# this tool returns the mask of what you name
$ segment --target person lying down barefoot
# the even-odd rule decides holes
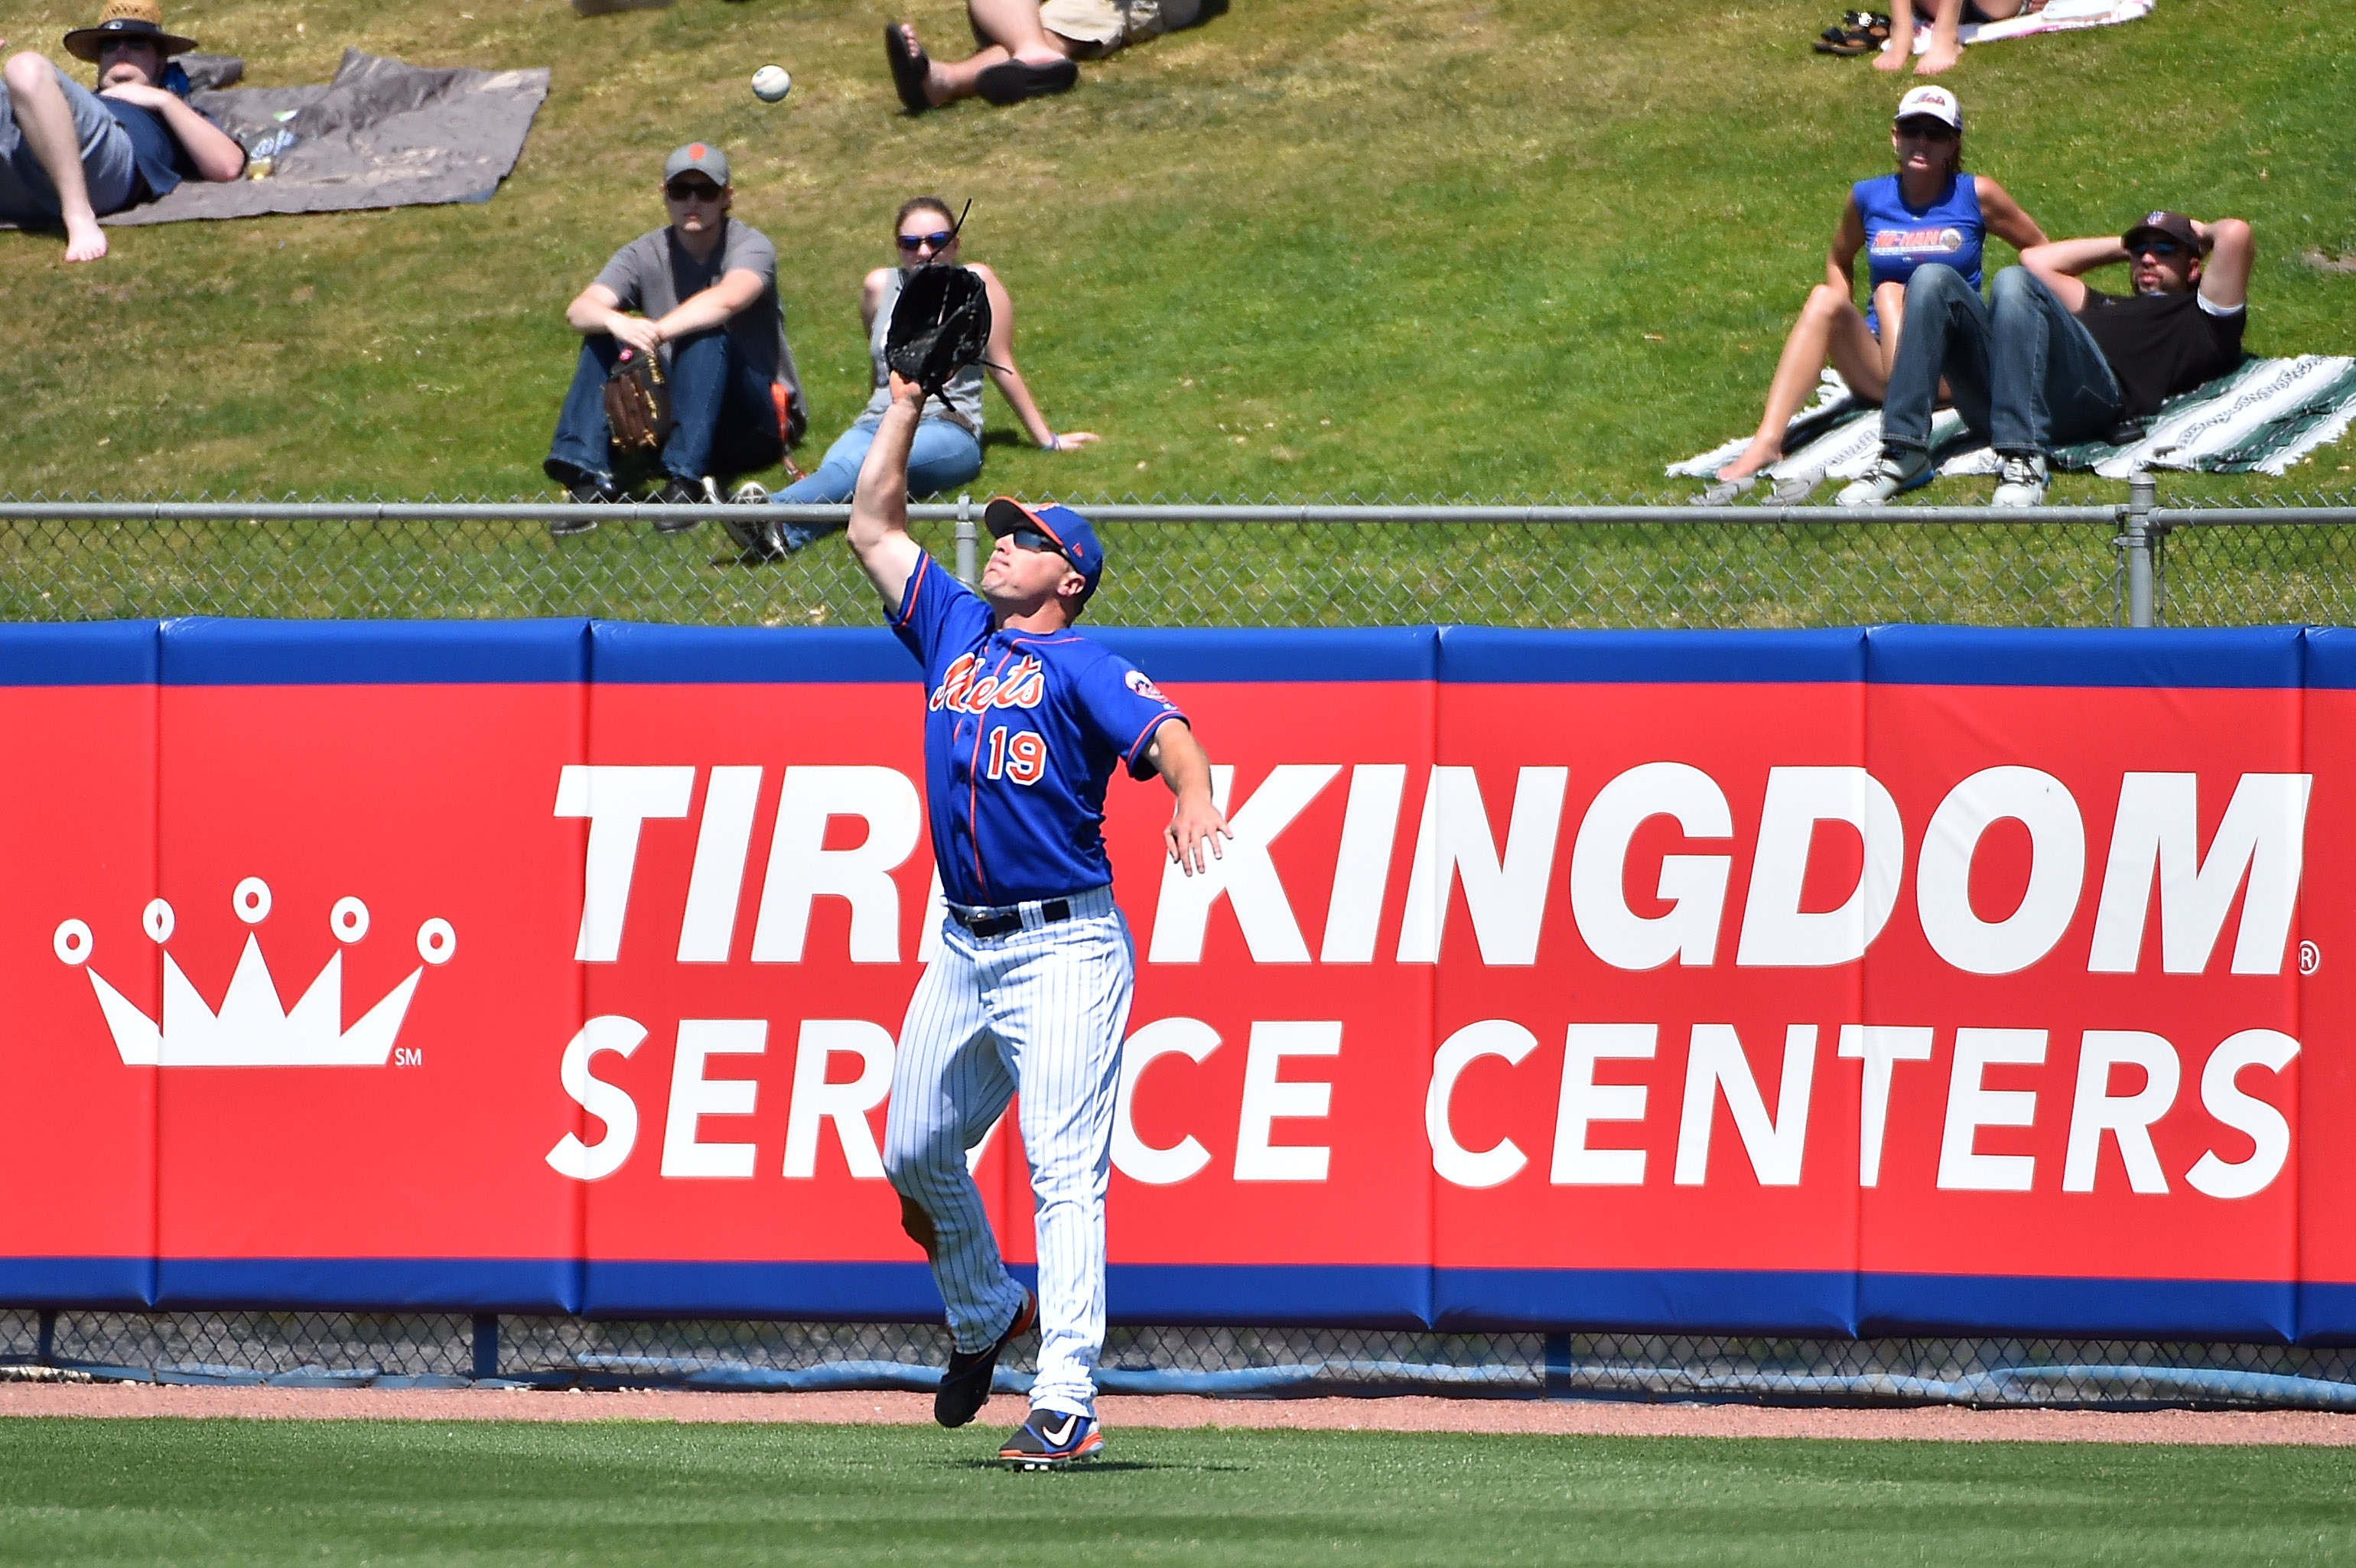
[[[1916,74],[1930,76],[1944,73],[1958,63],[1963,50],[1958,30],[1964,22],[1981,23],[1999,21],[2042,9],[2047,0],[1931,0],[1931,42],[1914,67]],[[1890,71],[1901,70],[1913,53],[1917,25],[1914,5],[1908,0],[1893,0],[1890,37],[1874,61],[1876,69]]]

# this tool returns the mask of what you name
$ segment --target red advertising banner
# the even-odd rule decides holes
[[[2344,793],[2356,784],[2356,658],[2340,632],[1563,634],[1421,628],[1355,633],[1104,633],[1190,710],[1237,837],[1210,879],[1168,873],[1158,848],[1167,794],[1117,780],[1107,827],[1139,964],[1114,1144],[1112,1310],[1127,1320],[1859,1334],[1959,1331],[2322,1340],[2356,1328],[2356,1157],[2323,1130],[2356,1110],[2336,875],[2356,862]],[[440,626],[190,621],[0,630],[0,703],[16,742],[0,965],[15,1005],[1,1040],[1,1297],[15,1304],[383,1307],[713,1316],[928,1317],[939,1309],[878,1152],[897,1029],[940,920],[925,823],[915,666],[884,633],[725,631],[561,622]],[[1012,1263],[1030,1258],[1028,1181],[1010,1117],[973,1156]]]

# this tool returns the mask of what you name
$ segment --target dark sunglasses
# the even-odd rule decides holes
[[[950,230],[921,235],[897,234],[895,238],[898,249],[913,253],[926,246],[937,251],[943,250],[957,238],[956,231]]]
[[[716,201],[721,197],[721,187],[705,180],[692,180],[681,178],[667,184],[664,188],[666,197],[675,201]]]
[[[1046,534],[1034,528],[1017,528],[1006,536],[1016,548],[1034,552],[1064,554],[1062,547]]]
[[[1941,142],[1957,139],[1959,133],[1956,129],[1942,121],[1927,117],[1914,117],[1900,123],[1897,128],[1901,135],[1923,140]]]
[[[2133,242],[2129,247],[2130,256],[2148,254],[2158,259],[2171,259],[2187,253],[2187,247],[2175,240],[2148,238]]]

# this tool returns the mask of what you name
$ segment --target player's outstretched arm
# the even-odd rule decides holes
[[[1184,720],[1173,717],[1162,721],[1144,754],[1177,798],[1173,818],[1164,833],[1165,849],[1187,877],[1208,869],[1204,852],[1206,846],[1211,858],[1224,858],[1219,840],[1234,837],[1214,802],[1208,758]]]
[[[857,482],[848,528],[850,546],[884,599],[888,612],[897,614],[905,598],[907,583],[920,567],[924,552],[907,532],[907,463],[925,396],[921,388],[893,372],[890,382],[893,402],[881,420]]]

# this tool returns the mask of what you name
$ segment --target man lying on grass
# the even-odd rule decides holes
[[[1944,376],[1966,427],[1986,438],[2004,461],[1994,505],[2026,507],[2043,504],[2052,448],[2108,434],[2123,421],[2147,419],[2167,399],[2225,374],[2239,365],[2254,242],[2248,223],[2234,218],[2201,223],[2180,213],[2152,210],[2117,240],[2103,237],[2051,241],[2021,251],[2020,265],[1998,272],[1987,304],[1955,271],[1935,264],[1917,268],[1907,287],[1905,332],[1891,368],[1883,407],[1883,451],[1873,471],[1838,494],[1841,506],[1876,506],[1933,477],[1928,449],[1934,396]],[[2080,274],[2122,261],[2128,263],[2132,294],[2113,296],[2087,286]]]
[[[98,260],[109,246],[97,218],[168,194],[185,176],[223,183],[238,178],[246,165],[243,147],[187,100],[190,83],[170,58],[195,48],[195,40],[165,33],[156,0],[111,0],[95,26],[69,31],[62,41],[69,53],[97,67],[97,92],[84,89],[42,55],[27,49],[8,58],[0,79],[0,219],[27,228],[64,227],[69,262]]]

